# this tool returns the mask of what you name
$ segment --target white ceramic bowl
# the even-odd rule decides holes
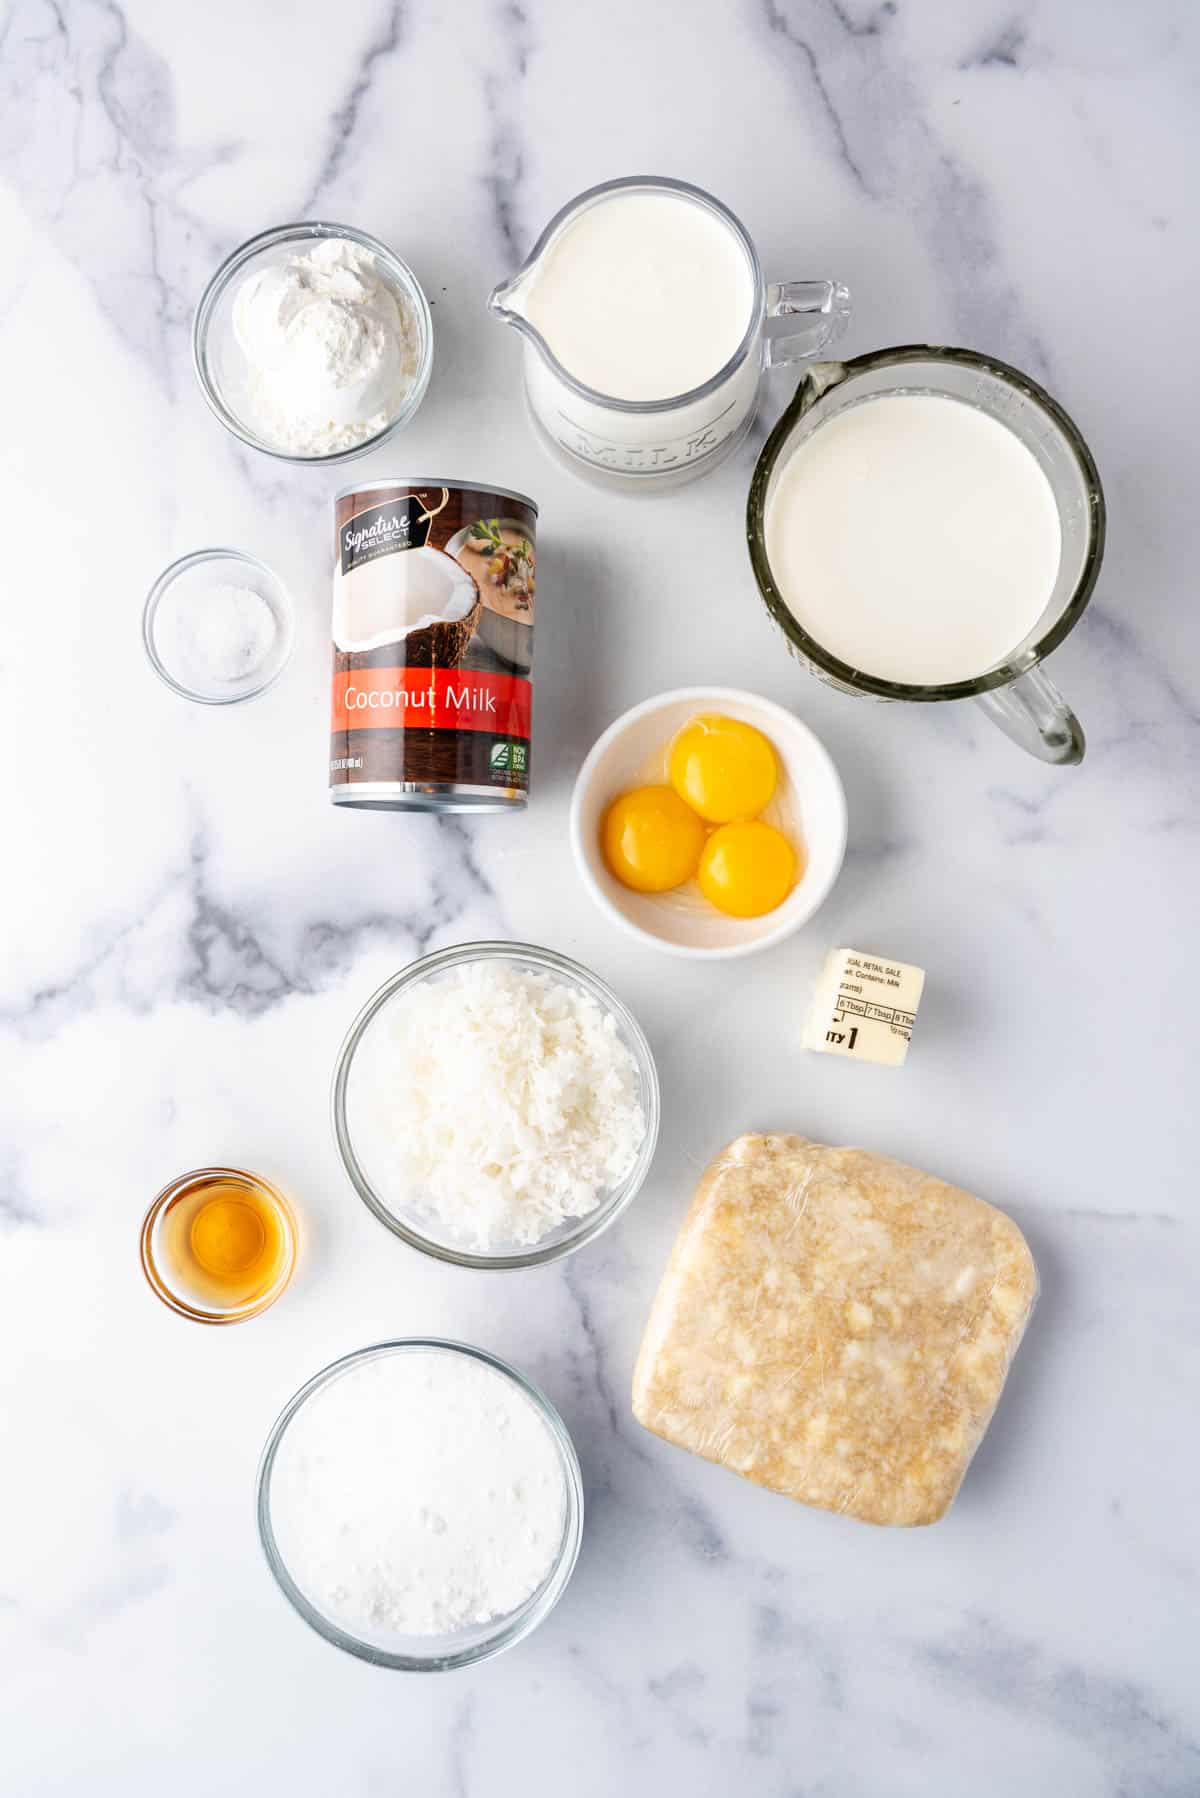
[[[574,790],[569,818],[572,848],[583,882],[602,911],[637,938],[675,955],[710,960],[743,956],[775,945],[808,921],[830,893],[841,867],[846,844],[847,814],[843,785],[829,754],[814,733],[794,715],[773,702],[738,689],[697,687],[674,690],[649,699],[619,717],[601,736],[582,765]],[[776,749],[783,777],[778,799],[795,825],[805,859],[804,871],[788,898],[772,912],[751,920],[730,917],[698,901],[689,904],[680,894],[640,894],[624,887],[608,872],[599,843],[604,810],[621,792],[646,780],[646,768],[690,718],[702,713],[720,713],[748,723],[765,733]]]

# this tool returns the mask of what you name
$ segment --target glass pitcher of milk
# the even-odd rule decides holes
[[[1105,535],[1105,504],[1096,464],[1072,420],[1035,381],[1005,364],[970,351],[917,345],[811,367],[761,452],[751,486],[746,520],[752,566],[763,600],[792,649],[819,676],[844,691],[889,700],[934,701],[971,698],[1021,747],[1048,763],[1079,762],[1086,742],[1078,718],[1039,665],[1077,623],[1097,581]]]
[[[851,307],[846,286],[831,280],[766,283],[753,243],[735,215],[702,189],[666,178],[634,177],[594,186],[571,201],[551,220],[518,273],[492,291],[488,308],[523,334],[525,390],[533,419],[553,449],[577,472],[605,484],[647,492],[680,485],[715,467],[743,437],[753,418],[765,367],[818,354],[844,331]]]

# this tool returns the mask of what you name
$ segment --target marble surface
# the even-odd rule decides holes
[[[0,17],[0,376],[6,564],[2,685],[6,762],[0,1068],[0,1789],[40,1795],[459,1794],[1051,1795],[1176,1798],[1200,1791],[1195,1094],[1198,658],[1194,421],[1186,399],[1199,271],[1193,207],[1198,18],[1184,0],[918,6],[906,0],[674,0],[669,6],[343,0],[341,6],[10,0]],[[741,504],[762,430],[712,479],[656,503],[596,495],[546,459],[520,411],[518,343],[483,314],[483,298],[566,196],[601,178],[649,168],[711,187],[747,221],[773,279],[837,274],[855,290],[849,351],[920,338],[979,346],[1026,367],[1061,398],[1093,444],[1111,500],[1111,546],[1093,607],[1052,665],[1090,732],[1086,765],[1059,773],[1023,757],[972,708],[879,708],[825,691],[786,658],[754,596],[741,539]],[[728,1136],[759,1125],[865,1144],[934,1169],[1010,1209],[1036,1249],[1044,1295],[992,1430],[950,1518],[927,1533],[887,1533],[797,1508],[643,1435],[628,1415],[628,1378],[649,1299],[697,1170]],[[325,796],[330,495],[342,477],[268,463],[227,439],[202,405],[189,364],[190,311],[216,260],[258,228],[314,214],[362,225],[410,259],[435,303],[436,374],[407,438],[354,471],[464,474],[533,492],[542,506],[535,803],[526,815],[465,824],[337,814]],[[518,1362],[558,1403],[581,1452],[589,1507],[583,1558],[559,1611],[521,1650],[467,1674],[419,1681],[361,1666],[307,1632],[273,1588],[256,1546],[255,1458],[277,1408],[314,1369],[361,1343],[408,1331],[462,1335]],[[481,936],[523,937],[578,956],[610,980],[643,1020],[661,1066],[666,1121],[653,1177],[618,1229],[563,1266],[490,1278],[435,1266],[388,1237],[352,1193],[335,1156],[325,1108],[335,1045],[365,995],[420,950]],[[664,687],[720,679],[790,704],[827,740],[848,786],[852,840],[843,880],[813,925],[766,957],[698,971],[624,941],[590,906],[573,872],[564,827],[572,776],[594,736],[623,707]],[[273,1314],[214,1333],[169,1316],[143,1287],[134,1245],[144,1206],[169,1176],[210,1159],[254,1165],[295,1193],[305,1228],[302,1272]],[[138,644],[141,597],[166,560],[217,540],[271,561],[297,597],[296,657],[270,697],[223,715],[186,705],[153,680]],[[930,969],[917,1046],[901,1075],[804,1055],[797,1032],[818,960],[838,940],[886,950]]]

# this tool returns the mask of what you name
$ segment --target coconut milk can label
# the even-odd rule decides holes
[[[332,728],[336,732],[418,725],[426,728],[475,731],[527,739],[530,731],[531,683],[515,676],[480,673],[467,676],[460,670],[408,667],[373,667],[360,670],[334,671]],[[507,767],[510,762],[495,756],[491,765]]]
[[[330,783],[334,799],[347,803],[437,806],[484,802],[485,807],[524,803],[531,765],[532,655],[536,576],[536,510],[532,502],[492,490],[441,483],[375,482],[339,496],[335,503],[336,553],[334,572]]]

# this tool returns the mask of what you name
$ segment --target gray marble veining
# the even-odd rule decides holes
[[[1187,401],[1200,263],[1193,198],[1200,21],[1188,3],[916,6],[911,0],[615,0],[602,11],[543,0],[344,0],[343,5],[12,0],[0,14],[0,392],[4,392],[6,837],[0,969],[0,1521],[0,1790],[17,1798],[207,1798],[278,1790],[318,1798],[506,1798],[509,1793],[784,1798],[1189,1798],[1200,1790],[1196,1653],[1199,1352],[1194,1130],[1200,720],[1194,427]],[[964,342],[1025,367],[1062,399],[1097,453],[1110,503],[1110,546],[1093,607],[1052,665],[1089,731],[1088,761],[1065,774],[1025,761],[971,708],[875,708],[820,687],[788,659],[754,597],[741,542],[745,485],[787,375],[737,458],[700,486],[646,506],[585,489],[545,457],[521,408],[518,346],[483,306],[565,198],[600,179],[649,169],[709,186],[747,222],[771,279],[837,275],[855,292],[847,355],[898,341]],[[790,1127],[923,1163],[1010,1209],[1035,1248],[1043,1296],[998,1415],[950,1518],[930,1532],[892,1535],[792,1507],[642,1433],[628,1412],[629,1377],[648,1303],[696,1174],[723,1140],[748,1127]],[[272,465],[221,434],[190,372],[191,309],[218,260],[251,232],[309,214],[360,224],[410,259],[432,302],[438,355],[429,396],[404,438],[354,471],[459,474],[530,491],[541,503],[535,803],[524,817],[443,823],[335,813],[324,793],[331,474]],[[258,1554],[252,1504],[256,1457],[277,1408],[316,1367],[365,1341],[416,1330],[467,1337],[523,1365],[563,1410],[584,1464],[589,1520],[575,1581],[552,1620],[516,1654],[432,1683],[373,1673],[308,1635],[276,1594]],[[348,1187],[329,1136],[327,1088],[339,1039],[374,986],[422,950],[494,934],[545,943],[597,967],[641,1017],[661,1067],[665,1118],[655,1175],[616,1231],[565,1265],[496,1279],[428,1264],[385,1236]],[[572,776],[598,731],[656,689],[702,681],[747,686],[794,707],[822,734],[846,778],[852,834],[844,876],[812,928],[764,959],[708,970],[662,961],[612,933],[576,882],[564,828]],[[136,1267],[136,1232],[149,1197],[176,1172],[212,1160],[256,1165],[296,1195],[306,1236],[300,1275],[275,1311],[237,1331],[195,1331],[154,1305]],[[154,682],[137,641],[141,597],[167,560],[211,542],[234,542],[275,565],[296,598],[296,656],[274,692],[225,716],[189,708]],[[822,953],[843,940],[887,950],[930,970],[917,1044],[901,1076],[829,1064],[798,1049],[799,1024]]]

